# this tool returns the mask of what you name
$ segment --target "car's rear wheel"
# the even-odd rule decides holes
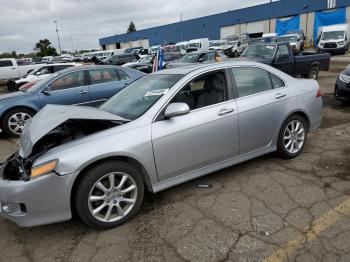
[[[298,115],[292,115],[285,121],[281,129],[279,134],[277,148],[277,152],[281,157],[286,158],[293,158],[299,155],[303,151],[304,147],[307,137],[307,126],[306,122],[304,118]]]
[[[76,192],[75,203],[75,207],[78,214],[82,221],[91,226],[101,228],[110,228],[118,226],[124,223],[136,214],[140,208],[143,199],[144,191],[144,186],[141,174],[134,167],[127,163],[119,161],[106,161],[93,167],[86,172],[80,182]]]
[[[25,108],[18,108],[11,110],[4,115],[2,122],[2,128],[5,133],[10,136],[15,137],[19,137],[22,132],[26,122],[27,121],[33,117],[34,113],[32,110]]]
[[[320,69],[318,65],[313,65],[315,66],[312,66],[309,70],[307,74],[307,78],[316,80],[318,79],[319,71]]]

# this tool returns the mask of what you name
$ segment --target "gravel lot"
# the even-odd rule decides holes
[[[304,153],[298,158],[291,160],[283,160],[272,154],[206,176],[155,195],[147,195],[140,214],[127,224],[109,231],[98,231],[90,229],[77,220],[60,224],[31,228],[21,228],[0,217],[0,261],[199,261],[263,261],[267,262],[288,261],[345,261],[350,261],[350,106],[343,106],[332,97],[336,75],[350,62],[350,58],[336,57],[332,59],[331,72],[322,73],[319,80],[324,100],[323,122],[322,128],[310,135]],[[16,148],[17,141],[0,137],[0,161]],[[211,188],[198,188],[197,184],[209,184]]]

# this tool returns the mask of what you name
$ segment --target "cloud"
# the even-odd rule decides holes
[[[181,13],[185,20],[249,6],[269,2],[269,0],[220,0],[214,1],[206,0],[198,1],[179,0],[175,1],[147,0],[131,1],[93,0],[0,0],[0,52],[8,52],[14,50],[18,52],[31,52],[39,39],[48,38],[57,49],[58,45],[54,22],[57,19],[62,49],[69,51],[73,49],[85,49],[98,47],[98,38],[126,32],[129,22],[134,21],[138,30],[179,21]]]

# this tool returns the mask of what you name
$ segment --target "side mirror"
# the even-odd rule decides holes
[[[170,118],[185,115],[189,113],[190,111],[190,110],[189,106],[185,103],[172,103],[167,106],[167,107],[164,114],[164,117],[169,119]]]
[[[204,62],[204,58],[199,58],[198,61],[200,63]]]

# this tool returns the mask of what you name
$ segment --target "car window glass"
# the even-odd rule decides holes
[[[208,60],[210,61],[214,60],[215,52],[210,52],[212,53],[208,53]]]
[[[285,58],[289,58],[290,54],[289,53],[289,49],[287,45],[280,45],[279,47],[276,55],[277,59],[282,60],[287,59]]]
[[[89,74],[90,80],[92,85],[115,81],[119,81],[120,80],[119,76],[115,70],[111,68],[106,68],[102,69],[95,69],[89,70]]]
[[[117,69],[116,71],[118,72],[120,79],[121,80],[129,80],[130,78],[123,70]]]
[[[111,59],[112,64],[118,64],[119,62],[119,57],[117,56],[113,56]]]
[[[171,102],[182,102],[187,104],[191,110],[192,110],[204,107],[223,102],[226,100],[227,94],[227,86],[224,72],[220,72],[216,72],[207,74],[192,81],[179,91],[177,95],[173,99]]]
[[[271,81],[269,75],[269,73],[264,70],[259,68],[249,67],[242,67],[240,68],[232,68],[232,72],[233,72],[236,85],[239,97],[244,97],[250,95],[256,94],[262,92],[272,89]]]
[[[70,67],[73,65],[59,65],[54,67],[54,72],[57,72]]]
[[[0,67],[6,67],[13,66],[12,61],[10,60],[2,60],[4,61],[0,61]]]
[[[285,85],[283,81],[279,78],[276,76],[272,74],[270,74],[271,79],[273,88],[277,88],[284,87]]]
[[[66,74],[52,82],[49,86],[51,91],[61,90],[65,89],[78,87],[80,86],[84,86],[84,72],[82,71],[76,71],[78,72],[74,72]]]

